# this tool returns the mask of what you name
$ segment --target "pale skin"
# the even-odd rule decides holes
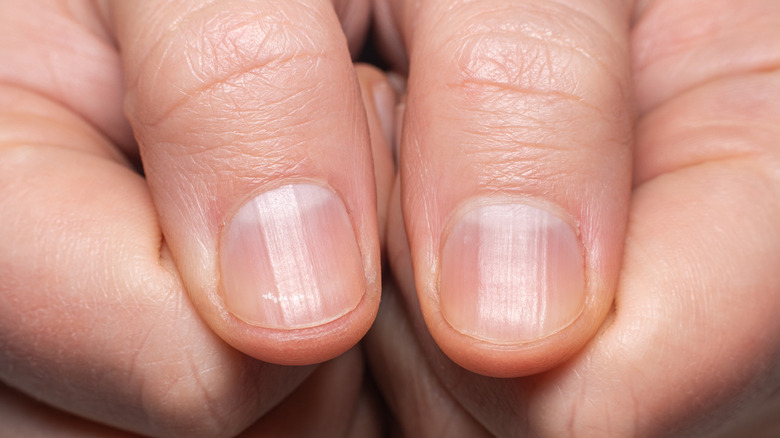
[[[363,377],[370,370],[401,436],[757,436],[777,430],[780,353],[780,226],[780,127],[780,5],[770,0],[540,1],[478,0],[74,2],[6,0],[0,3],[0,139],[0,364],[2,425],[22,436],[68,433],[80,436],[313,436],[327,429],[335,436],[382,436],[388,421]],[[290,318],[285,285],[322,277],[299,260],[280,261],[290,272],[272,270],[278,283],[263,290],[275,312],[259,313],[232,284],[253,284],[230,264],[234,218],[255,214],[241,208],[266,193],[297,200],[311,195],[346,219],[355,237],[337,251],[355,257],[341,275],[343,294]],[[377,69],[351,64],[373,15],[380,44],[396,72],[391,82]],[[276,250],[280,254],[316,255],[319,224],[308,225],[300,212],[303,252]],[[381,280],[381,253],[392,268]],[[272,241],[263,232],[240,241]],[[282,226],[263,216],[267,228]]]

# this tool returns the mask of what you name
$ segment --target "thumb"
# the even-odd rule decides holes
[[[410,62],[407,105],[401,152],[401,200],[420,308],[431,335],[450,358],[468,370],[499,377],[522,376],[547,370],[569,358],[597,332],[611,307],[619,270],[630,187],[631,104],[627,36],[630,2],[581,7],[573,2],[482,0],[469,3],[421,1],[415,23],[398,27],[415,31],[407,37]]]
[[[116,2],[113,13],[118,41],[124,56],[127,93],[125,109],[138,138],[145,170],[166,240],[194,303],[211,328],[234,347],[262,360],[284,364],[303,364],[327,360],[347,350],[361,338],[373,320],[379,300],[379,251],[374,184],[367,124],[346,41],[334,10],[328,1],[291,1],[221,2],[202,5],[198,2]]]

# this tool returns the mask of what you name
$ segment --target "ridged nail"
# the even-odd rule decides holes
[[[283,186],[263,193],[249,201],[239,209],[223,232],[220,250],[220,262],[222,286],[227,309],[238,318],[252,325],[280,329],[298,329],[318,326],[337,319],[355,308],[362,298],[366,284],[360,253],[352,225],[343,203],[334,192],[315,184],[296,184]]]
[[[547,210],[524,204],[496,204],[482,206],[465,214],[452,228],[443,247],[440,276],[440,305],[443,316],[454,329],[464,334],[493,343],[521,343],[545,337],[565,327],[577,317],[583,308],[585,297],[583,257],[577,235],[571,226]]]

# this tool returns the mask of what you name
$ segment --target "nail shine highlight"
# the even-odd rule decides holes
[[[452,229],[443,248],[440,283],[440,302],[442,314],[452,327],[467,335],[493,343],[513,343],[526,342],[545,337],[561,329],[573,321],[580,313],[585,300],[583,258],[576,233],[568,224],[548,211],[524,204],[499,204],[480,207],[465,214]]]
[[[325,188],[311,184],[283,186],[261,194],[240,208],[222,236],[220,262],[224,295],[227,309],[240,319],[252,325],[281,329],[296,329],[318,326],[337,319],[355,308],[362,298],[366,285],[359,248],[346,209],[336,194]]]

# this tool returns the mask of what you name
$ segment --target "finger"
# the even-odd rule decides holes
[[[377,194],[377,210],[380,238],[380,242],[384,245],[390,195],[395,177],[396,171],[391,146],[393,142],[397,97],[394,90],[383,73],[374,67],[364,64],[357,64],[356,68],[361,88],[361,92],[368,120]]]
[[[645,0],[638,2],[633,52],[634,62],[633,72],[637,86],[637,100],[641,111],[648,111],[665,101],[686,91],[724,75],[736,75],[775,68],[780,62],[780,40],[772,37],[780,26],[780,15],[777,11],[780,5],[776,2],[762,0],[747,2],[735,9],[730,1],[687,1],[684,9],[675,3]],[[702,11],[706,11],[706,23],[701,19]],[[696,22],[697,26],[690,26],[690,22]]]
[[[631,2],[599,2],[586,7],[577,2],[518,2],[485,0],[473,2],[421,2],[412,24],[400,23],[410,55],[410,73],[401,160],[402,200],[421,309],[431,334],[445,353],[467,369],[495,376],[515,376],[538,372],[562,362],[585,344],[599,327],[611,305],[619,269],[630,184],[630,134],[632,119],[627,41]]]
[[[501,380],[466,374],[426,347],[425,337],[417,334],[427,358],[443,385],[470,414],[498,436],[510,436],[520,430],[531,436],[605,435],[612,436],[714,436],[723,425],[739,436],[753,436],[750,430],[736,428],[759,421],[771,428],[776,422],[779,342],[776,313],[780,310],[780,285],[775,271],[780,261],[780,238],[775,219],[780,212],[778,170],[777,128],[779,79],[777,72],[756,72],[734,78],[727,72],[708,72],[713,80],[663,103],[642,118],[637,131],[636,177],[620,285],[611,319],[579,355],[551,372],[523,379]],[[705,12],[683,26],[673,27],[682,32],[709,20]],[[706,37],[694,48],[709,50]],[[637,25],[658,28],[660,23],[641,23]],[[643,36],[668,38],[663,32]]]
[[[3,36],[0,40],[0,52],[4,61],[0,64],[0,80],[5,84],[35,91],[71,109],[95,127],[100,132],[118,145],[128,155],[136,157],[138,152],[134,142],[132,133],[119,105],[106,105],[105,102],[121,102],[123,91],[120,72],[121,68],[118,55],[100,14],[90,1],[78,1],[66,3],[54,1],[39,1],[35,2],[6,0],[2,2],[3,13],[0,22]]]
[[[126,109],[137,136],[144,159],[144,166],[165,235],[191,298],[210,327],[237,349],[263,360],[286,364],[314,363],[334,357],[357,343],[373,321],[379,298],[379,254],[375,193],[368,130],[357,81],[341,26],[329,1],[297,1],[285,2],[118,2],[112,12],[124,60],[127,89]]]
[[[248,437],[256,436],[269,437],[314,436],[324,430],[334,436],[380,436],[383,420],[380,414],[380,407],[374,395],[367,392],[364,377],[365,366],[359,349],[355,348],[341,356],[321,366],[309,379],[279,406],[241,435]],[[365,65],[356,65],[355,69],[361,86],[361,93],[367,114],[377,183],[377,195],[380,211],[380,230],[384,231],[385,215],[381,210],[386,208],[394,173],[393,164],[387,138],[387,126],[392,125],[395,94],[382,73],[375,68]],[[301,412],[309,411],[311,406],[317,406],[316,411],[306,417],[306,421],[301,421]]]
[[[415,278],[406,236],[404,232],[399,181],[397,179],[390,204],[388,227],[388,262],[393,273],[392,280],[387,280],[382,304],[374,326],[365,339],[369,365],[383,395],[404,433],[398,436],[415,435],[419,430],[434,435],[463,433],[463,436],[513,436],[526,429],[521,420],[527,418],[524,401],[512,380],[487,377],[463,369],[442,353],[426,328],[415,291]]]
[[[7,436],[42,437],[50,436],[94,438],[129,438],[137,435],[114,429],[67,414],[30,398],[5,386],[0,386],[0,419],[3,425],[3,433]]]
[[[373,23],[377,38],[376,43],[383,57],[396,71],[408,73],[409,62],[403,36],[411,32],[402,32],[401,23],[411,26],[414,19],[406,14],[414,14],[414,6],[408,2],[402,1],[373,0]]]
[[[307,437],[320,435],[326,430],[328,435],[339,437],[347,437],[356,421],[363,420],[355,416],[361,413],[359,403],[367,401],[363,398],[364,374],[365,367],[360,348],[354,348],[343,355],[320,366],[315,373],[280,405],[261,420],[243,433],[241,437],[249,438],[256,437]],[[368,428],[366,437],[378,436],[378,423]],[[302,412],[309,413],[302,417]]]
[[[384,398],[400,425],[401,436],[485,437],[492,436],[478,423],[454,400],[426,361],[415,340],[414,335],[392,285],[387,283],[377,321],[365,339],[371,371],[375,375]]]
[[[351,0],[332,0],[333,6],[339,18],[343,31],[347,38],[351,54],[355,59],[359,56],[363,47],[370,24],[371,8],[371,0],[361,0],[357,1]]]
[[[59,409],[122,429],[155,436],[237,433],[274,407],[313,370],[309,369],[287,369],[251,360],[224,344],[203,324],[185,296],[181,282],[163,242],[146,183],[121,158],[115,147],[73,112],[33,92],[0,86],[1,125],[14,125],[16,130],[3,130],[0,151],[0,210],[0,301],[0,379],[15,388]]]
[[[400,425],[400,436],[462,436],[467,437],[488,436],[487,432],[470,418],[449,396],[423,358],[414,338],[414,334],[404,314],[392,280],[383,285],[383,298],[379,316],[364,340],[364,346],[371,371],[384,398]],[[394,178],[396,184],[392,184],[392,194],[388,196],[387,229],[391,240],[405,242],[398,178]],[[392,119],[396,108],[390,107],[383,110],[389,119],[382,129],[372,123],[372,141],[376,155],[376,143],[385,145],[394,137],[395,125]],[[388,253],[390,263],[405,272],[397,277],[413,284],[408,248],[404,253]],[[376,78],[377,70],[358,68],[362,85],[369,83],[368,78]],[[380,83],[379,92],[392,91],[385,88],[390,85],[385,81]],[[382,155],[389,160],[390,151],[386,148]],[[375,137],[384,137],[382,141],[374,142]],[[379,102],[388,102],[389,98],[380,98]],[[398,251],[400,246],[394,245],[393,250]],[[378,186],[383,186],[380,182],[378,171]]]
[[[776,95],[780,79],[775,72],[709,85],[656,109],[641,122],[638,137],[638,175],[644,175],[635,192],[619,290],[611,319],[581,353],[558,368],[538,376],[509,380],[498,380],[464,372],[426,344],[427,337],[417,329],[422,352],[447,392],[474,418],[497,436],[511,436],[519,430],[533,436],[589,435],[594,431],[616,436],[713,436],[722,426],[739,436],[754,436],[741,426],[776,427],[776,394],[780,383],[777,357],[780,351],[776,313],[780,310],[780,284],[774,272],[780,261],[780,238],[774,218],[780,213],[776,139],[780,134],[772,121],[779,115]],[[408,257],[391,253],[390,261],[405,290],[413,293],[412,273],[400,266]],[[445,403],[436,400],[420,410],[433,410]],[[422,373],[406,371],[407,378]],[[382,311],[377,322],[382,327]]]
[[[656,108],[640,122],[637,137],[637,173],[639,186],[635,189],[621,285],[613,321],[582,357],[571,363],[566,373],[543,390],[539,405],[546,409],[573,410],[572,399],[564,400],[563,393],[576,393],[589,402],[580,405],[575,426],[580,429],[598,429],[605,426],[600,417],[613,406],[632,406],[610,417],[610,427],[617,435],[664,436],[675,430],[681,436],[694,436],[705,431],[710,434],[742,415],[756,413],[780,383],[777,358],[780,354],[779,323],[776,316],[780,308],[780,282],[775,272],[780,262],[780,234],[777,227],[780,158],[776,143],[780,133],[774,122],[780,114],[779,96],[780,76],[775,72],[728,77],[703,85]],[[549,422],[549,435],[554,436],[556,428]]]

